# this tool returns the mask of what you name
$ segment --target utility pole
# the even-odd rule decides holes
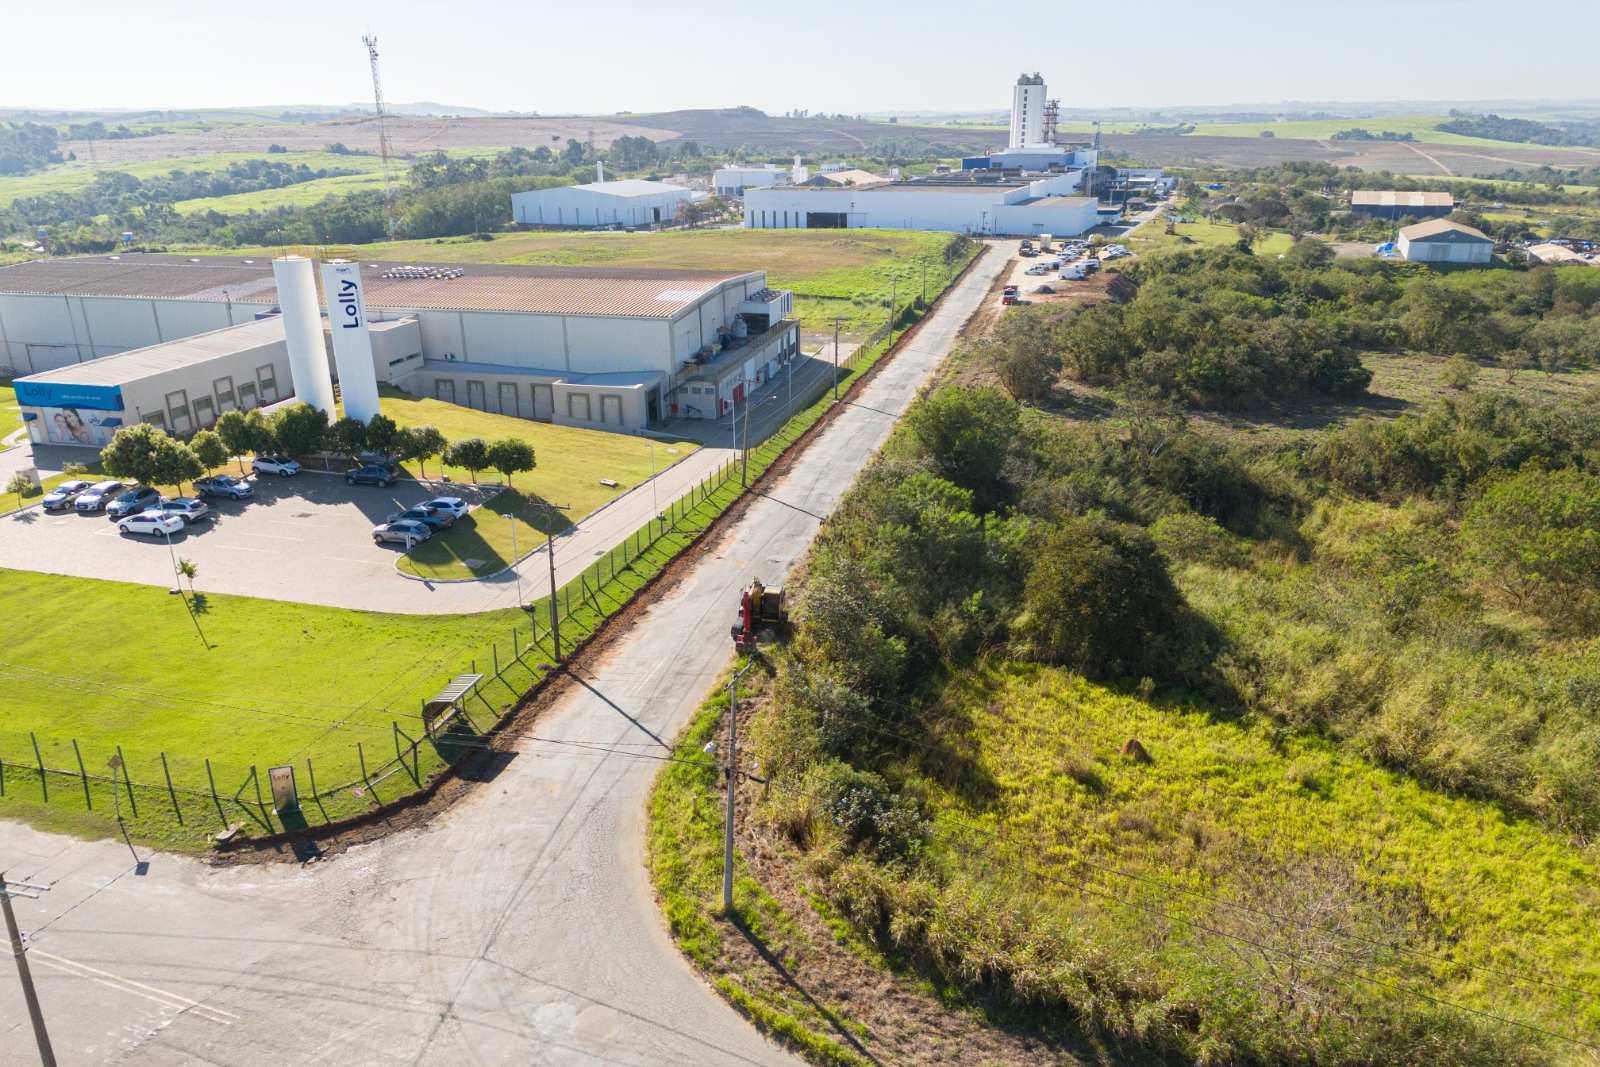
[[[735,817],[735,797],[738,778],[737,765],[737,741],[738,685],[743,676],[755,664],[751,663],[735,674],[728,687],[730,692],[729,747],[726,769],[727,794],[726,799],[723,886],[723,900],[725,911],[731,915],[733,908],[734,839]]]
[[[748,438],[751,402],[751,397],[748,391],[745,398],[744,432],[741,450],[741,488],[747,487],[748,453]],[[748,379],[746,383],[747,387],[754,383]]]
[[[833,358],[834,371],[833,378],[833,399],[836,404],[838,400],[838,376],[839,354],[839,339],[841,318],[835,316],[834,320]]]
[[[554,511],[568,509],[571,505],[558,505],[542,501],[538,502],[530,501],[529,503],[545,509],[547,526],[547,557],[549,569],[550,596],[549,611],[554,660],[559,663],[560,657],[559,618],[557,602],[556,575],[553,556],[553,545]]]
[[[42,1067],[56,1067],[56,1062],[26,959],[22,936],[17,925],[11,901],[13,894],[36,900],[39,893],[48,891],[49,887],[7,881],[4,874],[0,872],[0,907],[3,911],[10,943],[39,1050]]]
[[[386,108],[383,97],[379,72],[379,54],[377,48],[377,39],[375,35],[366,35],[362,39],[368,51],[379,130],[379,143],[383,174],[388,238],[392,242],[395,238],[395,203],[391,188],[391,149],[386,127]]]

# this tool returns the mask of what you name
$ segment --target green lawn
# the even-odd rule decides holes
[[[504,569],[518,556],[532,552],[545,542],[547,528],[558,533],[574,524],[568,512],[553,512],[531,503],[524,494],[513,489],[500,492],[449,529],[434,536],[403,556],[398,566],[405,572],[432,579],[458,579],[493,574]],[[510,521],[502,517],[507,514],[514,516]]]
[[[322,790],[360,779],[362,755],[372,770],[394,756],[393,722],[412,737],[418,736],[421,703],[457,672],[490,663],[493,643],[508,662],[513,626],[530,638],[526,616],[514,610],[471,616],[386,615],[212,594],[194,597],[195,614],[164,588],[0,570],[0,580],[12,605],[48,606],[29,613],[30,624],[12,636],[0,662],[8,693],[0,734],[7,799],[0,799],[0,818],[10,813],[44,824],[71,816],[60,794],[67,791],[77,805],[73,829],[104,833],[111,829],[84,816],[82,792],[71,779],[51,782],[52,805],[40,805],[30,732],[36,734],[43,762],[52,769],[76,770],[73,739],[90,774],[103,770],[119,744],[135,785],[163,785],[162,753],[178,791],[207,792],[206,758],[210,760],[218,791],[230,798],[254,767],[297,763],[302,793],[309,793],[308,758]],[[530,679],[526,672],[509,684],[490,681],[473,707],[473,718],[484,726]],[[170,831],[193,846],[192,829],[172,825]]]
[[[524,440],[535,446],[538,469],[514,476],[512,486],[540,499],[570,506],[569,517],[574,521],[649,478],[652,467],[651,438],[548,424],[485,412],[424,397],[410,395],[385,387],[382,391],[381,411],[403,426],[435,425],[451,441],[474,437],[492,441],[510,436]],[[656,441],[653,446],[655,470],[664,470],[699,447],[694,441]],[[423,468],[412,462],[402,465],[407,474],[439,478],[439,464],[436,459]],[[462,469],[445,467],[452,480],[468,482],[472,477]],[[498,482],[503,478],[497,471],[478,472],[478,480]],[[600,485],[601,478],[617,481],[616,489]]]
[[[318,151],[292,151],[284,154],[269,154],[262,152],[224,152],[102,167],[98,171],[115,171],[143,178],[163,176],[175,171],[224,171],[230,163],[260,160],[280,162],[292,165],[304,164],[314,170],[335,168],[360,171],[369,174],[381,174],[382,162],[378,157],[340,154]],[[81,159],[56,166],[37,174],[0,178],[0,205],[8,205],[16,198],[32,197],[59,191],[75,191],[91,185],[97,172],[86,159]]]
[[[1238,226],[1231,224],[1201,221],[1191,224],[1178,224],[1176,236],[1164,234],[1165,222],[1158,219],[1142,227],[1123,242],[1133,252],[1144,252],[1166,248],[1191,246],[1220,247],[1233,245],[1238,239]],[[1292,243],[1288,234],[1273,232],[1255,246],[1255,254],[1262,256],[1275,256],[1288,250]]]
[[[329,196],[383,189],[382,174],[366,174],[334,176],[275,189],[210,198],[180,201],[173,206],[181,214],[192,214],[209,211],[232,215],[244,214],[253,211],[265,211],[288,206],[300,207],[315,204]]]
[[[0,443],[12,433],[23,428],[24,424],[21,415],[21,411],[15,397],[15,392],[10,378],[0,377]]]

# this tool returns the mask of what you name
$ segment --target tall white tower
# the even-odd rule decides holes
[[[1043,143],[1047,88],[1041,75],[1037,71],[1031,75],[1025,73],[1019,76],[1015,87],[1011,121],[1009,148],[1018,149]]]
[[[285,331],[292,381],[296,398],[325,412],[331,423],[335,408],[335,399],[325,346],[320,306],[318,301],[312,260],[293,255],[273,259],[273,269]]]

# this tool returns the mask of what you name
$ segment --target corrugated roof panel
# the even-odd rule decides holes
[[[455,278],[383,278],[382,273],[406,264],[362,262],[362,274],[367,303],[378,309],[459,310],[662,318],[671,317],[725,283],[750,276],[755,272],[725,271],[456,264],[465,273]],[[229,257],[129,256],[114,259],[103,257],[32,261],[0,268],[0,292],[36,294],[249,301],[268,304],[277,303],[270,258],[247,262]]]

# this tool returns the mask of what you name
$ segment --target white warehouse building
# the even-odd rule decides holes
[[[766,380],[799,351],[799,333],[789,292],[768,288],[765,273],[477,265],[441,267],[362,262],[360,266],[377,380],[405,391],[504,415],[629,433],[672,415],[716,418],[742,397],[746,382]],[[284,402],[296,397],[271,260],[231,257],[126,255],[36,261],[0,267],[0,373],[15,376],[18,399],[33,441],[100,446],[121,423],[148,420],[180,434],[205,427],[224,411]]]
[[[750,189],[745,196],[744,227],[762,229],[877,228],[930,230],[976,234],[1076,236],[1097,225],[1097,199],[1078,195],[1084,173],[1075,171],[1038,177],[1005,178],[986,171],[974,171],[948,177],[826,188],[805,186]]]
[[[1399,229],[1398,249],[1404,259],[1409,262],[1487,265],[1492,263],[1495,240],[1473,227],[1439,219]]]
[[[648,227],[670,222],[695,195],[686,187],[641,178],[547,189],[511,194],[513,221],[518,224],[587,227],[615,226]]]

